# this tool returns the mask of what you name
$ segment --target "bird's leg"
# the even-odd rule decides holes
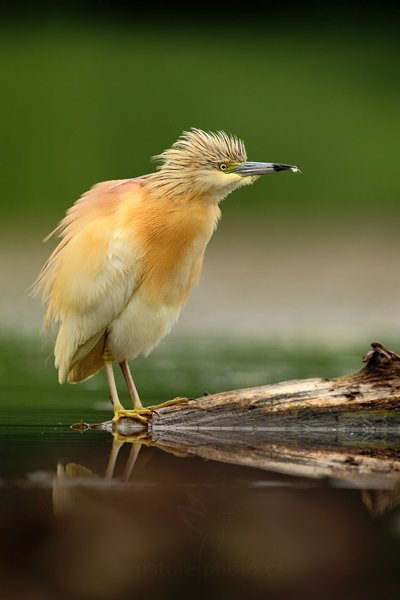
[[[119,399],[116,385],[113,371],[112,362],[105,359],[104,362],[104,366],[106,374],[112,402],[114,412],[119,408],[123,408],[121,404]]]
[[[117,421],[121,418],[126,417],[131,418],[141,423],[147,423],[147,419],[144,415],[152,414],[150,410],[142,407],[137,409],[129,410],[125,409],[120,402],[117,390],[111,361],[107,359],[107,354],[104,357],[104,366],[106,373],[111,396],[112,406],[113,404],[114,416],[113,421]]]
[[[142,409],[143,407],[141,402],[131,373],[129,367],[128,361],[126,360],[119,364],[127,385],[132,401],[134,409]]]
[[[188,398],[176,398],[159,405],[144,408],[141,402],[128,365],[127,361],[120,362],[120,366],[126,382],[133,404],[134,408],[130,410],[124,408],[119,399],[114,376],[112,364],[112,357],[107,347],[106,347],[103,354],[104,364],[111,396],[111,400],[113,405],[114,415],[113,421],[117,421],[122,418],[131,418],[143,424],[148,422],[148,418],[152,413],[154,409],[172,405],[183,402],[187,402]]]

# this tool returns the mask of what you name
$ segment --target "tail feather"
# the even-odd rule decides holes
[[[104,364],[103,356],[104,352],[106,334],[104,332],[92,349],[84,356],[73,363],[73,365],[67,376],[67,381],[70,383],[78,383],[90,378],[103,368]]]
[[[77,383],[86,379],[98,372],[103,366],[103,355],[106,335],[105,331],[98,332],[83,343],[81,343],[76,339],[74,321],[70,319],[61,323],[57,337],[55,348],[55,365],[59,372],[59,382],[62,383],[66,380],[71,383]]]

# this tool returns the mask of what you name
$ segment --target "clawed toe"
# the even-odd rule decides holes
[[[137,421],[142,424],[147,424],[148,420],[151,415],[152,411],[148,408],[134,409],[127,409],[118,406],[114,411],[114,415],[113,422],[116,422],[124,418],[128,418]]]
[[[157,405],[152,405],[148,408],[154,411],[165,407],[172,406],[176,404],[185,403],[189,402],[190,399],[186,397],[177,397],[173,399]]]
[[[138,422],[142,424],[148,424],[149,420],[151,417],[152,413],[157,411],[158,409],[171,406],[182,403],[188,402],[189,398],[178,397],[173,399],[157,405],[153,405],[148,407],[144,407],[135,409],[125,409],[122,405],[118,404],[114,409],[114,415],[113,422],[116,422],[122,419],[127,418]]]

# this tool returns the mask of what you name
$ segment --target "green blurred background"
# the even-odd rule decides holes
[[[399,206],[398,134],[400,126],[399,97],[399,41],[395,12],[365,4],[361,15],[350,4],[315,10],[316,5],[294,4],[243,7],[227,16],[225,7],[193,7],[183,14],[143,7],[140,13],[119,2],[99,12],[87,4],[34,12],[8,15],[0,27],[1,97],[1,275],[3,291],[0,305],[5,331],[38,334],[40,317],[39,307],[25,294],[52,245],[41,246],[40,241],[80,195],[97,181],[137,176],[155,169],[150,158],[172,144],[183,130],[194,126],[211,130],[224,129],[245,139],[249,159],[293,163],[303,169],[301,177],[286,173],[264,178],[254,186],[235,192],[223,204],[223,222],[209,248],[203,280],[183,318],[182,331],[248,332],[288,340],[308,334],[316,338],[349,335],[368,339],[374,334],[394,332],[400,288],[392,276],[397,267]]]
[[[97,181],[138,175],[154,169],[149,158],[170,145],[184,129],[194,126],[210,130],[225,129],[245,139],[250,159],[296,163],[303,169],[303,177],[272,178],[260,187],[228,199],[240,216],[283,215],[288,220],[305,214],[309,218],[335,216],[341,219],[362,215],[399,214],[398,133],[400,129],[398,31],[365,23],[357,27],[329,28],[325,23],[270,24],[230,22],[225,28],[170,22],[164,27],[149,20],[110,22],[60,18],[1,27],[0,56],[3,92],[0,101],[1,111],[3,220],[25,223],[52,224],[81,193]]]

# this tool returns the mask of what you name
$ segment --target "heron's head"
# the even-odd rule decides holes
[[[248,161],[243,141],[222,131],[214,133],[193,128],[189,131],[185,131],[173,146],[154,158],[163,162],[157,174],[160,184],[164,183],[166,193],[172,193],[186,195],[202,195],[218,202],[236,188],[252,183],[262,175],[288,169],[297,170],[295,166],[286,164],[253,162]]]

